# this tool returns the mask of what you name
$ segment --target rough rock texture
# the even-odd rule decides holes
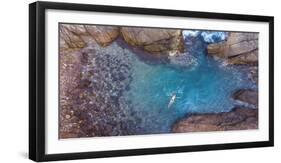
[[[251,66],[250,65],[249,70],[250,75],[249,75],[251,80],[256,84],[258,84],[258,67],[256,66]]]
[[[75,138],[82,137],[105,136],[129,135],[136,132],[134,130],[136,121],[130,120],[131,116],[129,112],[129,108],[128,103],[122,95],[124,90],[128,89],[129,82],[131,81],[131,65],[130,56],[132,56],[129,51],[117,45],[117,43],[113,43],[105,48],[99,46],[93,41],[90,45],[83,49],[81,49],[72,53],[62,51],[60,54],[60,123],[60,138]]]
[[[67,50],[69,51],[61,51],[60,54],[60,89],[60,117],[59,130],[60,132],[59,137],[62,138],[78,137],[78,136],[80,132],[79,119],[78,117],[74,115],[74,107],[72,107],[76,105],[75,99],[76,97],[80,92],[79,88],[79,84],[81,81],[80,74],[82,70],[81,61],[82,55],[80,52],[76,51],[71,51]]]
[[[77,48],[81,48],[85,47],[86,43],[83,39],[82,36],[87,34],[83,25],[76,25],[60,24],[60,29],[59,27],[60,33],[60,48],[62,49]]]
[[[119,35],[119,27],[102,26],[88,25],[83,25],[65,24],[61,24],[60,27],[60,47],[63,48],[84,48],[89,41],[89,39],[93,39],[101,46],[107,46],[115,40]]]
[[[258,105],[258,92],[256,90],[246,89],[242,89],[237,91],[233,94],[233,99],[241,101],[255,106],[256,108]]]
[[[258,110],[256,109],[238,108],[234,108],[232,111],[228,112],[221,113],[207,114],[202,114],[192,115],[178,122],[173,126],[172,131],[173,132],[177,133],[192,132],[213,131],[239,130],[254,129],[258,129]]]
[[[230,32],[228,39],[226,41],[218,43],[210,44],[207,49],[209,54],[217,56],[221,58],[223,58],[227,59],[228,63],[231,64],[257,64],[258,60],[258,34],[256,33],[244,33]]]
[[[89,41],[89,40],[94,39],[99,45],[104,47],[109,45],[121,35],[128,44],[138,47],[150,53],[159,54],[170,55],[174,55],[183,52],[184,48],[183,36],[182,35],[182,30],[164,29],[149,28],[127,27],[101,26],[89,25],[62,24],[60,24],[60,48],[67,49],[80,48],[84,48]]]
[[[95,40],[99,45],[103,46],[107,46],[113,42],[119,35],[119,27],[109,26],[101,26],[85,25],[85,28]]]
[[[129,44],[135,46],[137,46],[148,52],[154,53],[157,54],[172,54],[176,53],[183,52],[183,41],[182,32],[181,30],[167,29],[146,28],[128,27],[122,27],[121,30],[122,35],[125,41]]]

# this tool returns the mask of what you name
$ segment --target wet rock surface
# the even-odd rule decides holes
[[[247,89],[243,89],[236,91],[233,95],[233,99],[241,101],[248,104],[254,105],[256,108],[258,105],[258,94],[257,90]]]
[[[193,132],[214,131],[240,130],[253,129],[257,129],[258,127],[258,110],[256,109],[240,108],[234,108],[232,111],[223,113],[205,114],[199,114],[191,115],[175,124],[172,129],[172,132],[177,133]]]

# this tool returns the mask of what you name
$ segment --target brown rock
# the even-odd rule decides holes
[[[250,78],[254,83],[258,84],[258,67],[256,66],[251,66],[250,68],[249,66]]]
[[[243,55],[238,55],[237,57],[233,57],[228,59],[228,63],[233,64],[237,64],[235,65],[242,64],[253,64],[253,65],[257,64],[258,60],[258,50],[254,50],[254,51],[247,53]]]
[[[258,34],[256,33],[245,33],[231,32],[228,37],[227,41],[222,42],[208,45],[207,49],[209,54],[217,56],[221,58],[225,58],[228,59],[228,63],[233,64],[257,64],[258,60]]]
[[[62,24],[63,27],[68,29],[70,31],[77,35],[88,35],[88,34],[84,26],[84,25],[69,24]]]
[[[86,44],[82,37],[81,38],[81,33],[86,34],[84,33],[83,32],[83,27],[82,29],[81,25],[69,25],[61,24],[59,29],[60,31],[60,48],[65,48],[63,49],[72,48],[83,48]]]
[[[228,57],[225,52],[226,44],[225,42],[219,42],[221,43],[217,43],[208,45],[207,49],[209,54],[211,54],[217,56],[221,58],[226,58]]]
[[[99,26],[89,25],[85,25],[85,28],[89,34],[93,37],[98,44],[102,46],[106,46],[112,43],[119,35],[119,27],[109,26]]]
[[[157,54],[161,54],[178,53],[183,51],[183,39],[181,30],[167,29],[146,28],[130,27],[122,27],[121,30],[122,35],[125,41],[129,44],[135,46],[137,46],[148,52],[149,52]]]
[[[70,50],[64,51],[66,50],[60,50],[60,62],[59,67],[60,65],[60,71],[59,88],[60,93],[59,97],[60,103],[59,109],[60,108],[59,117],[60,115],[59,122],[59,138],[63,139],[64,138],[78,137],[80,130],[79,131],[79,126],[78,124],[79,120],[74,114],[73,107],[72,107],[76,100],[72,98],[74,98],[77,91],[77,87],[79,86],[82,66],[81,68],[81,60],[82,54],[78,51]]]
[[[258,92],[254,90],[248,89],[243,89],[236,91],[233,95],[233,99],[245,102],[249,104],[251,104],[257,106],[258,104]]]
[[[211,131],[217,131],[236,130],[257,129],[258,127],[258,110],[256,109],[238,108],[234,108],[232,111],[228,112],[221,113],[207,114],[202,114],[192,115],[178,122],[173,126],[172,131],[176,133],[194,132]]]
[[[94,39],[98,44],[102,46],[106,46],[113,42],[118,36],[119,34],[119,27],[104,26],[86,25],[65,24],[61,24],[60,27],[60,47],[63,48],[82,48],[86,46],[86,43],[89,43],[91,39]]]

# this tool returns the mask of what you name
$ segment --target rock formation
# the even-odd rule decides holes
[[[122,27],[121,30],[122,35],[124,39],[128,44],[139,47],[149,52],[159,54],[172,54],[176,53],[183,52],[183,39],[182,35],[181,30],[167,29],[145,28],[129,27]]]
[[[246,89],[242,89],[237,91],[233,94],[233,99],[241,101],[248,104],[254,105],[256,108],[258,105],[258,92],[256,90]]]
[[[86,43],[89,43],[89,39],[94,39],[99,45],[104,47],[109,45],[116,39],[120,36],[129,44],[137,47],[147,52],[155,54],[173,55],[179,53],[183,52],[184,48],[183,38],[181,30],[167,29],[146,28],[128,27],[106,26],[84,25],[76,25],[60,24],[60,48],[66,48],[64,49],[73,48],[82,48],[86,46]]]
[[[101,26],[85,25],[85,28],[95,40],[98,44],[104,47],[105,46],[107,46],[113,42],[119,35],[119,29],[118,27],[110,26]]]
[[[134,128],[138,122],[132,120],[129,113],[130,108],[129,103],[122,95],[129,87],[132,77],[132,62],[130,56],[135,54],[117,43],[121,40],[125,44],[146,51],[145,55],[150,54],[160,56],[169,56],[164,58],[168,58],[171,64],[185,66],[192,66],[197,65],[196,58],[189,55],[188,50],[183,53],[184,49],[184,42],[181,30],[174,29],[170,29],[127,27],[107,26],[60,24],[60,86],[60,138],[69,138],[99,136],[131,135],[137,133]],[[223,131],[228,130],[258,129],[258,91],[250,89],[242,89],[235,92],[232,97],[234,100],[248,104],[237,107],[228,112],[190,115],[174,124],[171,132]],[[209,44],[207,48],[208,54],[212,55],[225,59],[230,64],[242,64],[249,68],[249,75],[256,84],[258,80],[258,34],[254,33],[244,33],[230,32],[228,38],[222,42]],[[190,46],[186,46],[186,49],[203,49],[205,55],[206,45],[196,44],[194,40]]]
[[[216,43],[208,45],[207,49],[209,54],[214,55],[218,57],[227,59],[228,63],[231,64],[252,64],[256,65],[258,62],[258,34],[256,33],[246,33],[230,32],[227,40],[223,42]]]
[[[80,130],[79,123],[79,119],[75,114],[73,106],[75,106],[76,102],[76,97],[80,92],[79,85],[81,81],[80,75],[82,70],[82,65],[81,61],[82,55],[79,51],[63,51],[61,52],[60,53],[60,84],[60,113],[59,111],[60,121],[59,125],[60,135],[59,133],[60,138],[65,138],[78,137]]]
[[[193,132],[214,131],[238,130],[255,129],[259,128],[258,127],[258,110],[256,109],[238,108],[234,108],[232,111],[228,112],[221,113],[207,114],[198,114],[192,115],[182,120],[181,120],[174,125],[171,132],[178,133]]]
[[[82,36],[83,35],[87,34],[86,33],[85,29],[83,25],[64,25],[60,24],[60,29],[59,27],[60,33],[60,49],[66,49],[81,48],[85,47],[86,43],[83,39]]]

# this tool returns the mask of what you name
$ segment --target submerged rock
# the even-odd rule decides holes
[[[226,41],[218,43],[210,44],[207,49],[209,54],[217,56],[221,58],[223,58],[227,59],[228,63],[231,64],[257,64],[258,60],[258,34],[256,33],[246,33],[230,32],[228,39]]]
[[[207,114],[198,114],[192,115],[176,123],[172,128],[172,132],[177,133],[193,132],[214,131],[238,130],[254,129],[258,129],[258,110],[256,109],[240,108],[234,108],[232,111],[228,112],[219,113]]]
[[[127,90],[131,80],[131,56],[130,51],[122,48],[117,43],[113,43],[106,47],[100,47],[94,40],[90,45],[73,53],[61,53],[60,68],[61,71],[60,86],[60,111],[60,138],[74,138],[81,137],[104,136],[131,135],[134,132],[135,121],[130,120],[131,116],[129,112],[129,108],[128,103],[123,96],[123,92]]]
[[[246,89],[242,89],[237,91],[233,94],[232,98],[233,96],[233,99],[241,101],[255,106],[256,108],[258,105],[258,92],[256,90]]]
[[[128,44],[139,47],[148,52],[150,52],[156,54],[170,54],[172,55],[176,53],[183,52],[183,41],[182,32],[181,30],[167,29],[151,28],[129,27],[122,27],[121,30],[122,35],[124,39]]]

